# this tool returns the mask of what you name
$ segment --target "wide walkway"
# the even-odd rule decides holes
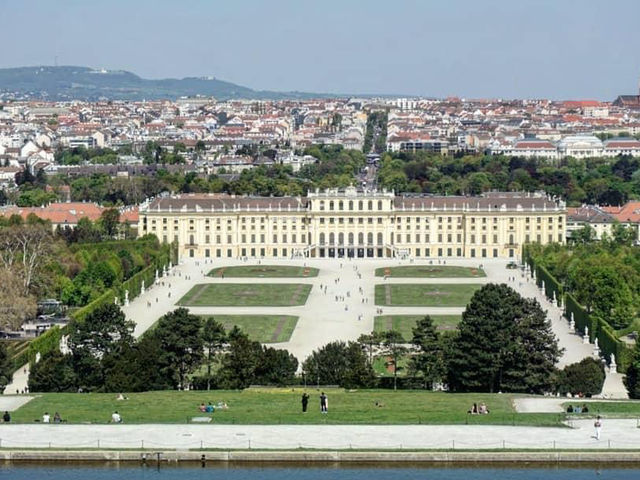
[[[230,449],[289,449],[302,448],[325,449],[515,449],[587,449],[591,448],[614,449],[640,449],[640,433],[635,420],[604,420],[600,441],[594,438],[593,419],[574,421],[571,428],[514,427],[506,426],[424,426],[416,425],[382,426],[353,425],[339,426],[317,425],[308,426],[288,425],[48,425],[18,425],[6,424],[0,426],[1,448],[100,448],[194,449],[205,448]]]
[[[30,369],[30,364],[28,363],[21,367],[13,373],[12,381],[8,384],[6,386],[3,392],[4,395],[11,394],[16,394],[21,393],[26,391],[28,386],[28,380]]]

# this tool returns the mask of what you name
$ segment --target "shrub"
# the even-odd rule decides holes
[[[595,395],[600,393],[605,379],[605,372],[602,363],[595,359],[588,357],[577,363],[566,366],[563,370],[559,372],[557,382],[557,390],[562,394],[570,393],[574,395],[580,393],[589,396]]]

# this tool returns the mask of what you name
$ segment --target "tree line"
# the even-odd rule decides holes
[[[87,316],[83,322],[73,322],[68,340],[70,354],[65,355],[58,351],[49,352],[32,368],[29,380],[29,391],[44,392],[131,392],[155,390],[196,388],[201,389],[213,388],[242,389],[254,384],[285,385],[293,383],[298,363],[295,357],[285,350],[277,350],[249,339],[238,327],[226,332],[221,324],[210,318],[204,322],[200,317],[190,314],[187,309],[179,308],[161,317],[155,327],[138,339],[133,338],[134,324],[127,320],[117,304],[105,304]]]
[[[599,393],[605,373],[599,363],[586,361],[559,371],[555,367],[561,353],[545,313],[535,299],[525,299],[507,285],[487,284],[477,291],[464,312],[457,332],[439,332],[429,316],[416,323],[410,343],[393,331],[369,334],[350,342],[332,342],[313,352],[301,365],[301,374],[297,376],[298,360],[286,350],[272,348],[253,341],[237,327],[227,332],[214,318],[202,319],[182,307],[161,317],[155,327],[136,340],[132,336],[133,324],[126,319],[117,305],[107,304],[94,311],[82,322],[72,323],[68,343],[71,353],[66,355],[56,351],[46,355],[31,369],[30,391],[95,391],[118,392],[188,388],[205,389],[242,389],[254,384],[282,386],[297,384],[337,385],[347,388],[396,387],[409,388],[432,388],[436,385],[447,385],[452,392],[503,392],[540,393],[555,391],[592,394]],[[394,371],[393,383],[383,382],[374,374],[373,363],[377,356],[383,356]],[[401,358],[408,356],[408,373],[401,385],[396,375]]]
[[[638,322],[640,299],[640,248],[633,246],[636,234],[634,229],[617,224],[613,228],[613,232],[611,236],[605,234],[600,241],[596,241],[591,227],[586,227],[575,234],[571,245],[552,244],[543,246],[536,244],[528,245],[528,252],[535,260],[535,264],[544,266],[561,284],[564,290],[573,294],[577,301],[587,309],[591,316],[605,321],[616,330],[629,329]]]
[[[497,155],[462,155],[446,156],[425,152],[387,152],[381,156],[378,181],[381,186],[399,192],[426,193],[445,195],[477,195],[489,190],[506,191],[542,191],[563,198],[571,205],[589,204],[620,205],[631,199],[640,198],[640,158],[621,156],[614,158],[598,158],[578,159],[569,157],[556,161],[539,158],[510,157]]]

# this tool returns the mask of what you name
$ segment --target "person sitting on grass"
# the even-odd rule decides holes
[[[114,411],[114,412],[111,417],[111,423],[122,423],[122,419],[118,411]]]
[[[588,413],[589,411],[589,410],[586,404],[583,404],[582,409],[581,408],[582,413]]]
[[[208,404],[205,409],[205,412],[208,413],[213,413],[215,409],[211,402],[208,402]]]
[[[60,414],[57,412],[55,412],[53,419],[53,423],[57,424],[62,423],[62,420]]]
[[[206,406],[204,402],[202,402],[198,408],[199,408],[199,411],[203,413],[206,412]]]
[[[573,413],[574,411],[574,409],[572,405],[569,405],[567,408],[567,413]]]
[[[477,414],[478,414],[478,408],[477,403],[474,403],[470,410],[466,413],[474,415]]]
[[[479,414],[489,414],[489,412],[488,408],[484,402],[480,404],[479,409]]]

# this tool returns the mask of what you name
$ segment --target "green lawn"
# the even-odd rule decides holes
[[[289,306],[304,305],[312,288],[311,284],[266,284],[262,283],[244,284],[224,283],[220,284],[199,284],[193,287],[177,304],[187,306]]]
[[[212,270],[208,273],[208,276],[215,277],[245,278],[248,277],[280,278],[289,277],[317,277],[319,270],[316,268],[292,266],[264,265],[241,265],[239,266],[220,267]]]
[[[263,343],[272,343],[285,342],[289,340],[298,320],[298,316],[282,315],[213,315],[212,317],[223,325],[227,331],[231,330],[236,325],[253,340]],[[204,320],[210,316],[203,316]]]
[[[483,285],[475,284],[392,284],[379,284],[375,286],[375,305],[403,306],[433,306],[456,307],[463,307],[467,305],[474,292],[479,289]]]
[[[562,414],[534,414],[516,413],[511,402],[513,396],[508,394],[456,394],[422,391],[362,390],[351,392],[341,389],[324,389],[329,399],[329,415],[321,415],[319,411],[319,392],[314,388],[306,389],[311,396],[310,410],[305,416],[301,413],[300,400],[303,388],[251,389],[243,391],[195,391],[185,392],[169,391],[126,394],[129,400],[118,401],[115,394],[42,394],[12,414],[12,421],[19,423],[32,423],[46,411],[52,414],[57,412],[70,423],[107,423],[114,409],[122,415],[124,423],[186,423],[190,418],[204,415],[197,409],[201,402],[227,402],[229,409],[213,412],[213,423],[226,424],[456,424],[502,424],[559,426]],[[488,415],[472,416],[466,413],[474,402],[485,402],[492,412]],[[384,406],[375,407],[376,401]]]
[[[425,315],[384,315],[374,317],[374,331],[381,332],[392,330],[398,331],[406,341],[410,341],[413,335],[412,330],[417,321],[425,317]],[[461,319],[461,315],[430,315],[436,325],[438,330],[455,330]]]
[[[456,266],[430,265],[412,266],[383,267],[375,269],[375,275],[381,277],[386,275],[390,277],[404,277],[427,278],[455,278],[462,277],[473,278],[486,277],[485,272],[479,268]]]

